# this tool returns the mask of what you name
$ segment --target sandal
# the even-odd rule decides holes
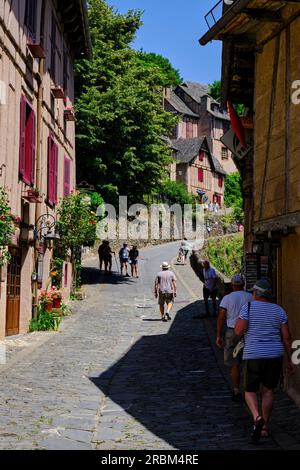
[[[259,416],[256,419],[252,429],[251,437],[252,441],[254,444],[258,443],[261,437],[262,430],[265,422],[264,421],[263,417]]]
[[[266,428],[262,428],[261,434],[261,438],[270,438],[271,436],[270,430]]]

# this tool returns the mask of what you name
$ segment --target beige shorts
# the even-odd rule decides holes
[[[238,358],[236,359],[233,358],[233,352],[235,347],[240,339],[240,338],[237,334],[236,336],[235,330],[231,328],[227,328],[225,333],[225,337],[224,358],[224,364],[229,367],[240,364],[240,360]]]
[[[164,305],[165,303],[169,304],[174,302],[174,295],[171,293],[163,293],[159,292],[158,303],[160,305]]]

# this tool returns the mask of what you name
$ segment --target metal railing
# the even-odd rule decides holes
[[[208,27],[210,29],[215,25],[222,16],[223,12],[223,0],[219,0],[217,4],[205,15],[205,20]]]
[[[237,0],[219,0],[215,6],[205,15],[205,20],[208,27],[210,29],[215,25],[227,10],[231,8],[231,7],[235,2]]]

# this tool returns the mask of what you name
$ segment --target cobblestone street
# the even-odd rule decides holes
[[[112,276],[101,275],[97,268],[97,259],[88,260],[85,270],[85,300],[73,304],[73,314],[64,320],[60,332],[31,335],[24,338],[19,349],[10,351],[10,339],[6,341],[9,351],[7,364],[0,367],[1,376],[0,395],[0,449],[7,449],[191,449],[195,450],[240,449],[254,449],[249,440],[250,416],[244,405],[232,403],[227,374],[222,365],[222,352],[214,350],[214,320],[194,319],[194,315],[202,311],[202,286],[189,266],[174,266],[178,279],[178,295],[171,322],[165,323],[160,322],[159,310],[152,293],[154,277],[163,260],[174,260],[178,251],[178,243],[141,250],[140,279],[121,278],[116,271]],[[273,425],[273,438],[262,442],[257,448],[262,450],[291,449],[300,448],[300,410],[280,391],[277,401]]]

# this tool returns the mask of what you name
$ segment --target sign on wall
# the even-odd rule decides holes
[[[252,132],[246,130],[246,138],[247,146],[245,147],[241,144],[237,136],[233,130],[232,128],[224,134],[220,139],[223,144],[239,159],[243,159],[252,149]]]

